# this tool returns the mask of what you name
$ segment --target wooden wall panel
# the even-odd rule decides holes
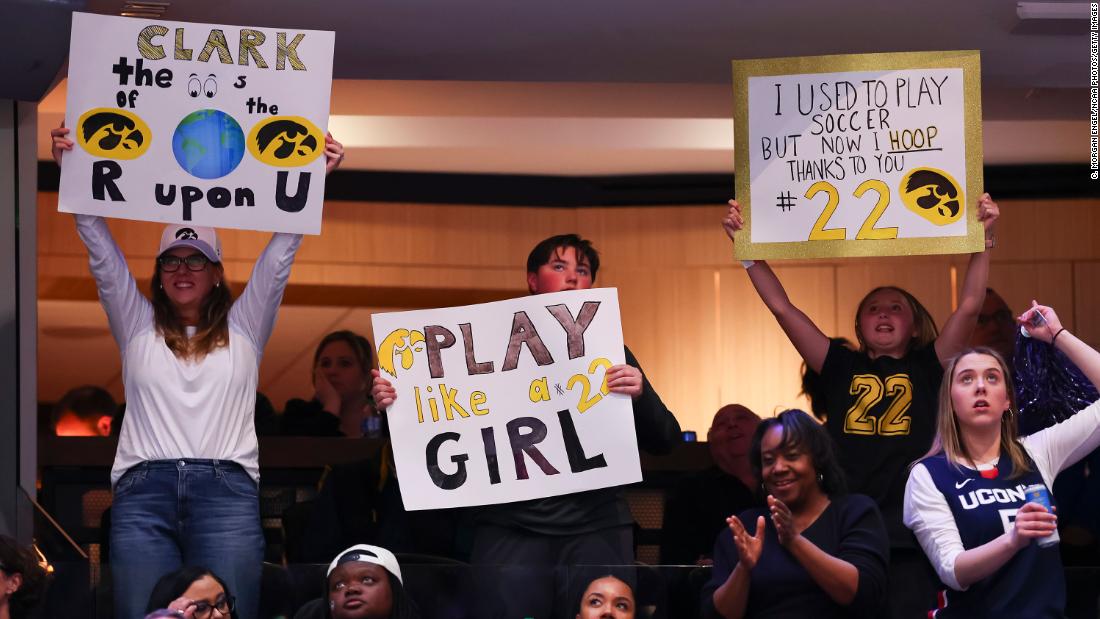
[[[1076,334],[1082,339],[1095,347],[1100,347],[1100,261],[1075,262],[1074,271],[1074,301],[1076,325]]]
[[[999,293],[1016,316],[1030,307],[1032,299],[1056,309],[1065,327],[1072,330],[1078,325],[1074,300],[1073,264],[1067,261],[1053,261],[1030,263],[992,263],[990,271],[989,286]]]
[[[597,285],[619,287],[625,337],[659,392],[684,426],[704,436],[713,412],[724,403],[741,402],[764,416],[789,406],[807,407],[798,395],[801,359],[757,296],[742,268],[732,260],[731,246],[719,226],[725,206],[561,208],[334,202],[327,204],[322,236],[306,237],[292,273],[291,286],[322,286],[329,290],[420,289],[416,298],[430,306],[450,306],[459,291],[480,291],[493,298],[526,294],[524,263],[531,246],[548,235],[574,231],[593,240],[604,261]],[[1053,304],[1084,339],[1100,345],[1100,325],[1096,319],[1100,297],[1100,200],[1003,201],[990,280],[1017,312],[1033,297]],[[108,388],[118,388],[113,343],[104,333],[70,345],[66,328],[105,328],[106,322],[94,298],[85,254],[69,215],[56,213],[56,193],[39,194],[40,392],[43,401],[55,398],[74,383],[106,381]],[[857,303],[873,286],[892,283],[913,291],[941,325],[952,309],[951,268],[956,267],[956,285],[961,285],[967,257],[922,257],[778,262],[773,265],[794,301],[828,334],[854,338],[852,324]],[[404,306],[387,301],[363,302],[371,295],[357,295],[354,307],[325,298],[325,307],[314,307],[307,295],[296,295],[296,304],[284,307],[261,368],[261,388],[281,407],[286,398],[310,395],[308,366],[317,340],[329,329],[348,328],[370,334],[368,305]],[[110,225],[144,289],[151,271],[161,225],[112,219]],[[270,234],[225,230],[222,234],[229,280],[243,284]],[[73,322],[79,313],[92,317],[88,320]],[[80,370],[92,363],[96,371]]]
[[[1002,214],[997,226],[997,245],[994,256],[994,261],[1079,260],[1091,260],[1100,259],[1100,245],[1096,241],[1100,226],[1100,200],[1078,199],[1074,200],[998,201]]]
[[[601,285],[618,287],[623,326],[624,342],[629,346],[664,402],[674,413],[684,429],[705,432],[718,401],[716,368],[720,365],[715,343],[717,331],[715,280],[712,272],[701,270],[671,269],[627,269],[609,268]]]
[[[808,410],[808,403],[799,395],[801,378],[801,358],[770,312],[759,298],[744,269],[739,266],[721,270],[721,332],[722,352],[719,370],[721,404],[742,403],[762,417],[770,416],[786,408],[797,407]],[[830,266],[799,266],[795,267],[775,267],[777,275],[783,283],[793,303],[817,321],[818,326],[826,333],[835,332],[836,326],[833,316],[836,303],[833,283],[834,269]]]

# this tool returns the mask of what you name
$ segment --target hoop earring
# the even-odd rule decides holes
[[[824,474],[819,472],[817,475],[817,481],[819,485],[824,483]]]

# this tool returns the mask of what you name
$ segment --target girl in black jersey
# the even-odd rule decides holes
[[[935,591],[935,576],[902,521],[902,505],[908,464],[928,450],[935,432],[936,397],[943,375],[942,363],[960,352],[969,340],[984,300],[989,268],[989,252],[981,252],[971,255],[957,308],[938,334],[930,315],[911,294],[897,287],[875,288],[860,302],[854,322],[860,348],[856,352],[830,340],[811,319],[791,302],[784,288],[765,261],[746,262],[746,269],[755,289],[805,361],[808,369],[820,374],[826,415],[825,428],[836,444],[841,465],[847,475],[851,491],[872,497],[880,507],[891,540],[890,605],[895,617],[923,616]],[[986,248],[993,247],[994,224],[1000,210],[987,193],[978,201],[977,216],[985,228]],[[722,226],[731,239],[744,223],[740,205],[732,199]]]

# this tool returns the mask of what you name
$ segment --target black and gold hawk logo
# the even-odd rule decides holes
[[[248,149],[255,158],[266,164],[279,167],[298,167],[310,163],[324,152],[325,141],[324,134],[307,119],[296,116],[276,116],[256,124],[250,131],[247,142]]]
[[[189,240],[198,240],[198,235],[193,229],[189,228],[182,228],[175,233],[175,238],[178,240],[184,239]]]
[[[963,213],[963,196],[959,184],[948,174],[944,171],[932,168],[917,168],[904,175],[899,188],[902,199],[907,208],[938,227],[957,222]]]
[[[145,153],[151,142],[151,133],[147,124],[135,114],[127,110],[108,108],[97,108],[85,112],[77,122],[76,135],[78,144],[92,156],[123,160],[135,159]]]

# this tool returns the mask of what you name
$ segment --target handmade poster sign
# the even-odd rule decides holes
[[[638,482],[641,474],[630,396],[609,393],[604,378],[607,368],[625,362],[616,289],[590,289],[547,294],[472,306],[372,315],[381,375],[392,382],[398,395],[387,414],[404,505],[411,510],[458,507],[512,502]]]
[[[328,32],[199,24],[73,13],[65,122],[76,145],[63,158],[59,195],[60,211],[150,221],[319,234],[325,175],[324,148],[330,98],[334,33]]]
[[[973,252],[983,250],[983,232],[974,212],[983,189],[980,90],[980,61],[978,51],[847,55],[734,61],[736,178],[736,195],[743,207],[747,222],[736,238],[735,253],[739,259],[800,258]]]

